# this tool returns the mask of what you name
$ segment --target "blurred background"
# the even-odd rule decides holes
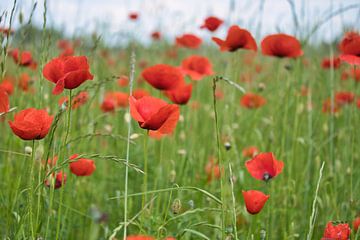
[[[175,36],[184,33],[193,33],[206,38],[210,33],[199,28],[203,21],[208,16],[213,15],[225,20],[225,26],[213,34],[220,36],[224,36],[228,25],[236,24],[249,30],[259,39],[267,34],[281,32],[297,35],[300,39],[306,38],[316,27],[317,31],[309,37],[312,43],[328,42],[340,37],[344,30],[358,28],[360,27],[360,0],[205,0],[90,0],[61,0],[55,1],[47,0],[47,25],[63,32],[69,37],[74,37],[95,32],[110,44],[121,44],[127,41],[129,34],[144,44],[149,43],[151,39],[150,34],[154,31],[160,31],[165,39],[172,41]],[[36,3],[32,21],[35,25],[41,28],[43,22],[44,0],[17,0],[16,13],[21,12],[26,21],[29,17]],[[13,0],[0,0],[0,7],[1,13],[7,22],[13,5]],[[138,13],[139,18],[135,21],[129,21],[129,13]],[[19,21],[14,21],[15,29],[19,26]],[[1,21],[2,26],[8,24]]]

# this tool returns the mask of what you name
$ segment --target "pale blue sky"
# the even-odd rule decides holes
[[[227,26],[237,24],[250,30],[258,39],[270,33],[282,32],[292,34],[296,31],[289,4],[287,0],[48,0],[48,24],[62,29],[69,35],[78,35],[95,31],[105,36],[108,41],[118,42],[124,39],[124,34],[130,32],[142,41],[146,42],[150,33],[154,30],[159,30],[171,40],[177,35],[186,32],[196,33],[210,40],[210,33],[199,29],[199,26],[207,15],[214,15],[224,19]],[[340,34],[344,26],[349,26],[359,30],[360,26],[360,0],[294,0],[296,11],[299,16],[299,24],[301,28],[298,32],[303,34],[320,21],[326,17],[329,11],[356,5],[357,8],[344,12],[322,26],[319,32],[313,37],[312,41],[324,40],[326,41]],[[22,11],[27,20],[32,5],[36,0],[18,0],[17,11]],[[38,0],[38,6],[34,16],[34,23],[42,25],[43,0]],[[13,2],[12,0],[0,0],[0,12],[6,11],[10,12]],[[128,14],[131,10],[140,13],[140,20],[136,23],[128,21]],[[227,27],[224,27],[214,35],[224,36]],[[263,5],[263,14],[260,13]]]

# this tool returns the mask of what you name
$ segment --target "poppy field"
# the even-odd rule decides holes
[[[48,26],[45,0],[43,26],[32,25],[31,18],[37,7],[36,3],[30,13],[18,12],[16,0],[10,9],[0,9],[0,40],[1,44],[0,71],[0,239],[122,239],[126,240],[221,239],[308,239],[337,240],[360,239],[360,130],[360,25],[349,26],[330,42],[312,42],[311,37],[321,25],[314,25],[308,33],[296,34],[290,31],[273,32],[258,38],[254,30],[214,15],[203,16],[203,23],[194,23],[206,36],[184,31],[169,39],[159,28],[147,36],[149,42],[145,45],[129,34],[127,44],[110,45],[97,34],[70,37]],[[135,29],[138,20],[148,18],[139,11],[128,11],[127,22]],[[326,21],[339,14],[346,14],[350,7],[335,10]],[[360,4],[350,8],[360,10]]]

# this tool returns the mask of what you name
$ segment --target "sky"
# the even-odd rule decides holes
[[[312,28],[329,17],[333,12],[344,10],[341,14],[337,14],[323,25],[319,29],[311,38],[311,42],[329,41],[338,37],[342,34],[344,27],[360,30],[360,0],[47,0],[47,25],[64,31],[68,37],[94,33],[101,34],[105,40],[115,44],[123,42],[130,35],[145,43],[149,41],[149,36],[152,31],[158,30],[171,41],[175,36],[185,33],[193,33],[209,39],[211,35],[224,37],[229,26],[235,24],[247,29],[259,39],[268,34],[281,32],[305,38]],[[43,25],[44,0],[17,0],[16,13],[22,12],[27,21],[34,3],[38,2],[33,19],[33,23],[39,26]],[[211,14],[225,20],[224,27],[212,34],[199,28],[205,18]],[[0,0],[0,13],[6,11],[9,17],[14,0]],[[139,20],[135,22],[129,21],[128,15],[131,11],[139,13]],[[296,26],[289,2],[293,2],[298,21]],[[15,30],[19,24],[15,22]]]

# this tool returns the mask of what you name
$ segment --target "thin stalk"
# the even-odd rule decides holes
[[[131,117],[129,117],[128,125],[127,144],[126,156],[125,175],[125,180],[124,201],[124,230],[123,239],[126,240],[127,236],[127,231],[128,221],[127,217],[128,213],[128,178],[129,164],[130,146],[131,140],[130,142],[131,130]],[[133,51],[131,55],[131,59],[130,62],[131,66],[130,77],[130,84],[129,95],[132,96],[133,83],[134,79],[135,71],[135,52]],[[128,112],[127,110],[128,115],[130,115],[130,108],[128,108]]]
[[[143,192],[147,192],[148,174],[148,133],[145,137],[144,135],[144,168],[143,185]],[[147,194],[144,194],[142,200],[142,208],[146,202]]]
[[[217,144],[217,152],[219,165],[220,169],[223,169],[223,164],[221,156],[220,136],[219,135],[218,117],[216,103],[216,82],[218,81],[218,77],[213,78],[213,104],[215,119],[215,125]],[[225,239],[225,215],[224,198],[223,174],[221,174],[220,181],[221,201],[222,202],[221,209],[221,219],[222,225],[221,223],[222,229],[222,239]]]
[[[30,186],[29,188],[30,190],[29,195],[30,193],[29,200],[29,217],[30,221],[31,235],[34,240],[35,238],[34,228],[33,219],[33,208],[32,210],[33,204],[33,185],[32,187],[33,181],[33,175],[35,160],[34,155],[35,157],[35,140],[32,140],[32,149],[31,160],[30,165],[31,163],[31,168],[30,172],[29,181]]]
[[[229,165],[230,179],[231,190],[232,196],[232,200],[233,216],[233,222],[234,230],[235,240],[238,240],[237,228],[236,223],[236,201],[234,191],[233,175],[232,170],[231,163],[227,164]]]
[[[323,172],[323,167],[324,169],[325,162],[323,162],[321,167],[320,169],[319,176],[316,188],[315,195],[312,206],[312,213],[310,217],[309,226],[309,231],[307,236],[307,240],[311,240],[312,239],[312,235],[315,223],[317,211],[316,204],[317,201],[320,184]]]

